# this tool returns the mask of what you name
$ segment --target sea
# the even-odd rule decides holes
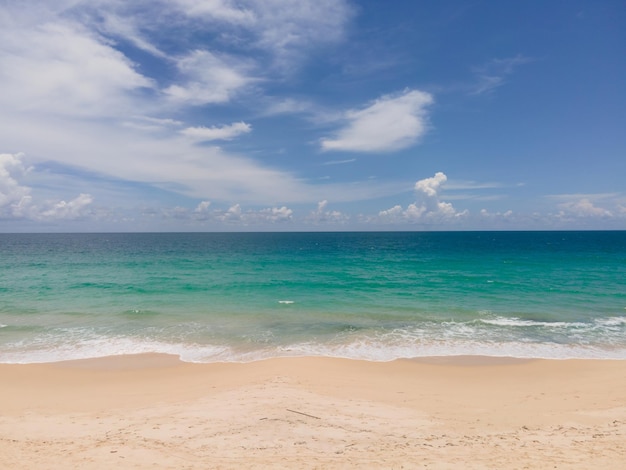
[[[284,356],[325,356],[380,361],[418,357],[469,355],[503,357],[564,359],[571,358],[626,359],[626,231],[550,231],[542,232],[353,232],[311,233],[134,233],[0,234],[0,363],[37,363],[141,353],[175,354],[187,362],[245,362]]]

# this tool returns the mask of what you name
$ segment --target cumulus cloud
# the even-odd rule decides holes
[[[323,200],[318,202],[316,210],[312,211],[306,218],[307,222],[310,222],[314,224],[335,223],[343,223],[348,221],[349,217],[339,211],[333,210],[327,210],[328,202],[327,200]]]
[[[194,212],[199,213],[205,213],[208,211],[211,204],[211,201],[201,201],[195,209]]]
[[[92,195],[81,193],[79,196],[67,202],[63,200],[55,203],[52,203],[50,207],[42,211],[38,214],[38,218],[50,220],[69,220],[79,218],[85,215],[85,210],[93,201]]]
[[[167,218],[207,223],[216,222],[237,225],[263,225],[280,223],[293,221],[293,210],[285,206],[264,208],[259,210],[243,210],[241,204],[234,204],[227,209],[211,208],[211,201],[202,201],[191,211],[184,208],[178,207],[169,210],[163,211],[163,215]]]
[[[260,219],[265,222],[265,221],[273,223],[279,222],[290,221],[293,216],[293,211],[285,206],[279,207],[281,208],[276,207],[263,209],[259,212]]]
[[[557,206],[562,209],[562,213],[579,217],[611,217],[613,216],[612,212],[603,208],[595,206],[588,198],[582,198],[576,201],[565,202]]]
[[[379,217],[382,221],[391,222],[400,222],[404,221],[413,222],[443,222],[466,216],[469,212],[466,210],[460,212],[455,209],[451,203],[440,200],[440,192],[447,180],[447,176],[442,172],[438,172],[432,177],[423,179],[416,182],[414,187],[417,199],[414,203],[409,204],[405,210],[399,204],[393,207],[379,212]]]
[[[25,212],[32,202],[31,189],[20,184],[17,179],[17,175],[24,174],[27,170],[21,160],[21,155],[4,154],[0,154],[0,216],[7,217],[21,217],[25,215]]]
[[[481,209],[480,214],[482,217],[489,218],[509,218],[513,216],[513,211],[509,210],[508,210],[504,212],[491,212],[486,209]]]
[[[231,140],[240,135],[251,132],[252,128],[251,125],[244,122],[231,123],[233,124],[219,127],[213,126],[209,128],[205,127],[191,127],[181,130],[180,133],[194,140],[201,141],[224,140]]]
[[[436,198],[438,192],[441,187],[447,180],[447,176],[442,172],[437,172],[434,177],[424,179],[420,180],[415,183],[415,191],[419,193],[423,193],[427,198]]]
[[[83,193],[69,201],[62,200],[58,201],[44,201],[38,204],[34,201],[31,188],[20,183],[18,179],[31,170],[22,163],[23,154],[0,154],[0,217],[7,219],[25,219],[47,221],[76,219],[84,216],[88,213],[87,208],[93,201],[92,195]]]
[[[345,127],[337,132],[335,138],[326,138],[321,140],[321,148],[326,151],[377,152],[387,152],[406,148],[416,143],[427,131],[427,115],[426,108],[434,101],[430,94],[417,90],[408,90],[399,95],[393,96],[383,96],[365,108],[347,111],[344,116],[346,123]]]

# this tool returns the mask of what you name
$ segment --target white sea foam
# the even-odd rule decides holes
[[[414,358],[440,356],[481,356],[541,359],[626,359],[626,348],[614,349],[547,343],[543,344],[518,342],[488,343],[476,341],[428,341],[411,344],[400,344],[392,345],[363,340],[348,344],[332,346],[314,343],[294,344],[283,350],[292,356],[326,356],[384,362],[402,358]]]
[[[228,348],[215,346],[174,343],[128,337],[118,337],[114,338],[87,334],[84,339],[78,342],[67,339],[47,337],[40,337],[29,340],[16,342],[5,346],[0,354],[0,363],[44,363],[112,356],[148,353],[159,353],[175,355],[188,362],[201,362],[208,357],[218,361],[220,357],[231,357],[232,354]]]
[[[133,334],[116,333],[88,328],[59,328],[3,344],[0,350],[0,363],[36,363],[144,353],[162,353],[176,355],[186,362],[246,362],[280,356],[327,356],[378,361],[389,361],[394,359],[436,356],[475,355],[506,357],[558,359],[574,358],[626,359],[626,317],[618,316],[587,322],[542,322],[517,318],[492,316],[475,320],[438,322],[428,321],[382,330],[378,326],[332,329],[327,332],[321,327],[318,334],[303,336],[300,330],[290,339],[288,331],[275,330],[271,328],[240,331],[228,340],[214,332],[212,326],[184,324],[176,328],[147,328]]]
[[[501,317],[496,317],[492,318],[485,318],[477,320],[478,322],[486,324],[507,327],[539,327],[562,328],[568,328],[573,327],[575,328],[588,326],[587,324],[579,322],[548,322],[542,321],[526,320],[514,317],[509,318]]]
[[[596,320],[596,323],[602,326],[613,327],[615,327],[626,326],[626,317],[608,317],[610,318]]]
[[[552,359],[626,359],[626,346],[612,348],[578,344],[541,343],[516,341],[494,342],[467,339],[459,340],[408,339],[398,334],[395,340],[367,337],[360,337],[344,343],[299,342],[286,345],[275,345],[267,344],[254,349],[201,344],[172,343],[124,338],[113,340],[109,338],[94,339],[80,344],[51,345],[47,347],[7,350],[0,353],[0,363],[41,363],[121,355],[148,353],[161,353],[179,356],[182,361],[198,363],[225,362],[249,362],[276,357],[316,356],[335,357],[382,362],[403,358],[413,358],[439,356],[481,356]]]
[[[283,304],[293,304],[296,302],[292,300],[279,300],[278,303]]]

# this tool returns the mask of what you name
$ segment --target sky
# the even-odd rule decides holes
[[[477,0],[471,1],[283,0],[0,0],[0,232],[179,231],[490,230],[626,229],[626,4],[621,0]]]

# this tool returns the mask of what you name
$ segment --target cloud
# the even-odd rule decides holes
[[[191,105],[199,105],[228,102],[236,93],[254,80],[246,74],[251,65],[245,61],[224,55],[220,57],[206,50],[195,50],[175,62],[183,81],[169,86],[162,91],[173,103]]]
[[[278,205],[316,201],[328,196],[337,201],[365,197],[382,189],[364,185],[353,190],[337,185],[311,184],[294,173],[267,166],[244,155],[229,153],[218,147],[194,145],[198,140],[229,139],[248,131],[250,124],[235,118],[230,125],[203,128],[188,125],[209,113],[214,117],[225,111],[224,106],[272,76],[271,56],[299,63],[316,44],[327,44],[341,38],[350,9],[344,1],[331,0],[269,1],[173,1],[61,0],[53,2],[31,0],[27,2],[10,2],[0,8],[0,141],[4,151],[27,153],[34,163],[49,162],[131,184],[157,187],[189,197],[218,201]],[[138,65],[130,57],[145,58],[145,51],[153,56]],[[73,201],[64,194],[51,200]]]
[[[177,4],[180,9],[187,15],[193,17],[198,17],[212,20],[238,24],[252,24],[256,20],[254,12],[244,7],[239,8],[229,0],[174,0],[173,4]]]
[[[623,208],[626,200],[623,194],[614,192],[615,193],[591,193],[587,194],[583,193],[549,195],[545,197],[558,203],[556,205],[559,211],[555,216],[564,221],[574,221],[578,219],[621,219],[624,214]]]
[[[204,213],[208,212],[211,202],[209,201],[201,201],[198,205],[194,211],[196,213]]]
[[[415,183],[415,191],[419,193],[423,193],[427,198],[432,199],[437,197],[437,194],[440,188],[447,180],[447,176],[441,172],[437,172],[434,177],[424,179],[420,180]]]
[[[404,209],[399,204],[393,207],[379,212],[379,218],[384,222],[444,222],[466,216],[469,212],[466,210],[460,212],[455,209],[451,203],[440,200],[440,192],[447,180],[447,176],[442,172],[438,172],[432,177],[423,179],[416,182],[414,187],[417,200]]]
[[[307,221],[314,224],[337,223],[344,223],[350,220],[348,216],[338,211],[334,210],[327,210],[328,200],[323,200],[318,203],[316,210],[311,212],[307,217],[306,220]]]
[[[491,212],[485,209],[481,209],[480,216],[486,219],[491,220],[507,220],[512,218],[514,214],[512,210],[508,210],[504,212]]]
[[[68,220],[80,218],[86,215],[85,209],[93,202],[92,196],[88,194],[82,193],[79,196],[67,202],[63,200],[55,203],[52,203],[50,207],[41,211],[37,216],[37,218],[47,220]]]
[[[338,132],[334,138],[321,139],[321,148],[326,151],[377,152],[388,152],[405,148],[414,144],[427,132],[427,117],[426,108],[434,101],[430,94],[416,90],[408,90],[401,94],[396,96],[387,95],[382,97],[363,109],[347,111],[344,116],[347,125]]]
[[[180,121],[169,118],[156,118],[148,116],[134,116],[125,121],[122,121],[122,125],[129,128],[147,132],[162,132],[174,128],[182,126],[184,123]]]
[[[272,52],[275,58],[275,64],[283,68],[288,68],[302,60],[302,50],[322,45],[335,43],[343,38],[346,22],[353,16],[353,10],[346,1],[340,0],[252,0],[246,3],[254,10],[258,20],[255,24],[255,33],[258,38],[256,45]]]
[[[164,217],[170,219],[174,219],[191,223],[211,224],[217,222],[232,225],[238,225],[242,226],[253,225],[264,225],[291,222],[293,219],[293,210],[285,206],[264,208],[259,210],[243,210],[241,204],[235,204],[226,209],[211,209],[211,201],[201,201],[193,211],[182,207],[178,207],[161,211]]]
[[[0,24],[0,87],[5,91],[0,96],[0,104],[14,110],[78,116],[109,116],[132,111],[137,92],[155,87],[153,81],[136,71],[134,64],[120,52],[112,47],[104,40],[76,24],[65,22],[36,24],[27,29],[14,25]]]
[[[281,208],[276,207],[263,209],[258,213],[258,217],[265,222],[270,222],[272,223],[290,221],[293,215],[293,211],[285,206],[279,207]]]
[[[355,162],[358,159],[354,158],[350,158],[352,159],[337,160],[327,161],[321,164],[326,166],[331,165],[337,165]]]
[[[4,154],[0,154],[0,217],[6,218],[23,217],[28,206],[30,206],[32,200],[31,189],[20,184],[17,179],[17,175],[21,175],[28,171],[23,164],[21,160],[21,155]]]
[[[90,18],[95,29],[106,35],[126,40],[139,49],[160,58],[167,59],[167,54],[162,51],[147,38],[141,31],[141,25],[138,23],[136,15],[126,14],[121,14],[106,10],[101,7],[95,17]]]
[[[472,88],[470,94],[477,95],[486,94],[491,92],[495,89],[504,84],[507,76],[511,75],[518,66],[532,61],[532,59],[518,55],[511,58],[497,59],[493,59],[484,65],[473,69],[476,81]]]
[[[612,212],[603,208],[595,206],[588,198],[583,198],[576,201],[567,202],[557,205],[562,210],[562,214],[571,215],[578,217],[605,217],[609,218],[613,216]]]
[[[205,127],[191,127],[181,130],[180,133],[194,140],[201,141],[224,140],[231,140],[240,135],[250,132],[252,128],[250,125],[244,122],[238,122],[230,125],[219,127],[213,126],[209,128]]]
[[[32,195],[32,189],[17,180],[31,170],[22,163],[23,154],[0,154],[0,218],[9,219],[26,219],[44,221],[69,220],[79,218],[88,214],[87,208],[93,201],[92,195],[84,193],[69,201],[46,201],[36,204]]]

